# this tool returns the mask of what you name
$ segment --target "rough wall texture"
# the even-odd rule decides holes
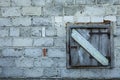
[[[44,78],[63,78],[67,77],[72,78],[120,78],[120,24],[120,0],[0,0],[0,77],[16,77],[21,78],[21,77],[25,78],[30,77],[37,78],[35,77]],[[66,35],[65,24],[68,22],[74,23],[77,22],[103,22],[103,20],[109,20],[115,23],[113,27],[114,31],[115,38],[114,36],[114,58],[115,56],[114,63],[114,68],[112,69],[66,69]],[[43,48],[47,48],[47,55],[44,57],[42,50]]]

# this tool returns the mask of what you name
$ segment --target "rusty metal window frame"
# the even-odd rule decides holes
[[[70,68],[74,69],[85,68],[113,68],[114,62],[113,64],[114,54],[114,50],[113,46],[114,48],[113,44],[114,46],[113,35],[113,23],[109,21],[101,23],[78,23],[80,24],[76,23],[78,24],[68,23],[66,25],[66,35],[67,33],[66,41],[67,39],[66,44],[66,53],[67,51],[66,58],[67,62],[66,65],[68,69],[72,69]],[[76,29],[80,28],[78,29],[109,29],[109,33],[108,33],[110,37],[110,47],[109,45],[110,51],[110,59],[109,57],[110,64],[107,66],[98,66],[100,65],[96,66],[71,66],[71,62],[70,55],[71,57],[70,52],[70,39],[71,35],[70,37],[71,31],[71,29],[74,29],[72,28]]]

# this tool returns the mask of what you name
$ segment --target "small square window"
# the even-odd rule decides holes
[[[68,23],[67,26],[67,42],[66,46],[67,54],[67,68],[91,68],[89,67],[94,68],[111,68],[112,66],[113,50],[112,48],[113,44],[112,27],[110,22],[107,22],[103,23],[93,23],[83,24],[85,23],[79,24],[74,24]]]

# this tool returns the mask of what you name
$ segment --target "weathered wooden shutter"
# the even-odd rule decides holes
[[[97,23],[91,24],[93,23],[85,24],[78,24],[76,25],[68,24],[67,29],[67,47],[66,45],[67,49],[67,67],[70,68],[79,68],[84,67],[82,68],[89,67],[110,67],[111,65],[112,53],[113,55],[111,47],[112,45],[112,37],[111,33],[112,34],[110,22],[107,23]],[[83,39],[84,41],[81,40]]]

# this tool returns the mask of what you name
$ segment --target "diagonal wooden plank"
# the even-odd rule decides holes
[[[108,59],[107,59],[96,49],[83,37],[74,29],[72,31],[71,37],[72,35],[72,38],[82,46],[85,50],[99,62],[103,65],[108,65]]]

